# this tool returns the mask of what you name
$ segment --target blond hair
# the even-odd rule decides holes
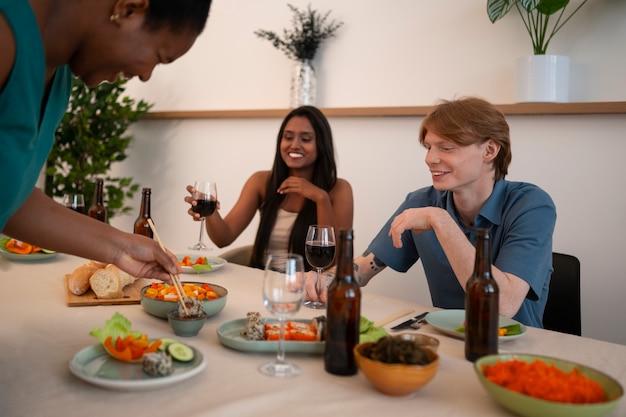
[[[432,111],[426,116],[421,125],[419,136],[420,144],[424,144],[425,137],[428,131],[462,146],[486,142],[490,139],[499,144],[500,149],[493,161],[495,180],[504,179],[507,173],[512,158],[509,126],[502,112],[492,104],[485,100],[473,97],[467,97],[451,101],[445,100],[440,101]]]

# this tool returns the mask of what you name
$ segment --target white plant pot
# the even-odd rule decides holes
[[[532,55],[519,58],[516,63],[516,102],[569,102],[569,69],[570,65],[569,61],[569,57],[558,55]]]

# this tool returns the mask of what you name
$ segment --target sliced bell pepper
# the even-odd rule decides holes
[[[190,266],[192,265],[191,260],[189,256],[185,256],[180,262],[180,265],[183,266]]]
[[[114,344],[111,336],[107,338],[104,343],[104,347],[111,356],[121,361],[127,362],[136,361],[142,358],[144,354],[151,353],[157,351],[162,342],[160,339],[150,342],[147,335],[145,333],[136,339],[133,335],[129,335],[124,338],[118,337]]]
[[[18,254],[29,254],[33,252],[34,247],[27,243],[14,239],[10,239],[6,244],[7,251]]]
[[[118,337],[114,347],[112,339],[110,335],[105,341],[103,345],[106,351],[113,357],[121,361],[128,362],[132,361],[132,355],[131,350],[125,347],[119,351],[117,347],[122,347],[123,343],[122,339]]]
[[[162,340],[160,339],[153,341],[148,347],[145,348],[144,353],[144,354],[156,352],[158,350],[162,343]]]

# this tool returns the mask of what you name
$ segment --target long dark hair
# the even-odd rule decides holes
[[[328,192],[335,186],[337,179],[337,174],[332,133],[328,120],[320,110],[312,106],[302,106],[293,110],[285,117],[280,128],[277,139],[275,158],[270,178],[267,185],[265,199],[260,208],[261,215],[260,222],[255,241],[251,262],[252,267],[263,268],[264,256],[268,246],[270,236],[275,224],[279,207],[284,200],[285,195],[278,194],[277,190],[282,182],[290,176],[290,170],[281,157],[280,146],[286,125],[290,119],[296,116],[304,116],[309,120],[314,130],[317,152],[317,158],[314,164],[313,175],[311,182],[318,187]],[[300,254],[305,260],[306,270],[312,269],[305,259],[305,242],[308,226],[317,223],[317,211],[316,204],[307,198],[295,221],[289,239],[289,252]]]

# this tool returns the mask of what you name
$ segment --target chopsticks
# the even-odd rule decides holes
[[[374,323],[374,326],[379,327],[381,327],[399,318],[412,313],[415,311],[412,309],[408,308],[392,315],[386,318]]]
[[[180,305],[182,306],[185,312],[186,316],[189,316],[189,312],[185,303],[183,299],[184,290],[180,281],[180,277],[176,274],[169,273],[178,296]],[[164,252],[167,252],[159,236],[155,226],[152,219],[148,218],[147,220],[156,240],[160,247]]]

